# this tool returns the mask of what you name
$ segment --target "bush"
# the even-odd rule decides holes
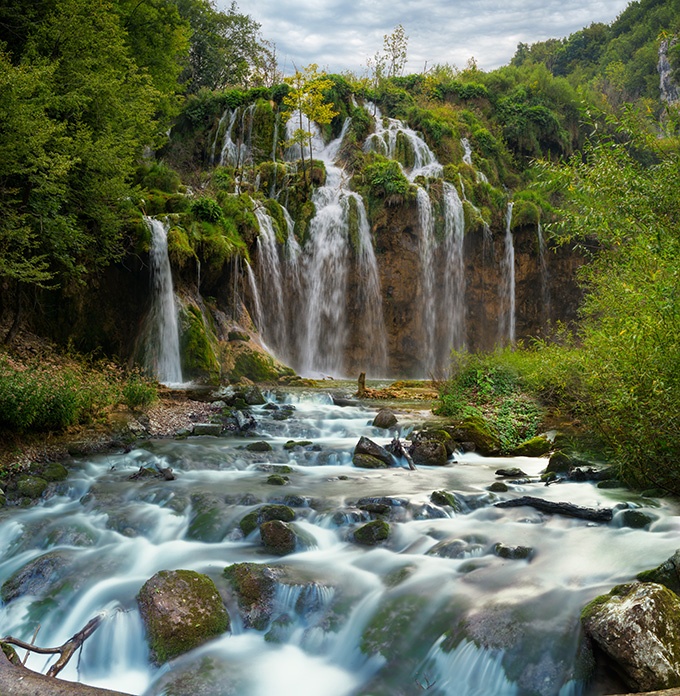
[[[121,392],[123,403],[131,409],[144,410],[153,404],[158,398],[157,388],[153,383],[138,373],[131,374],[123,384]]]

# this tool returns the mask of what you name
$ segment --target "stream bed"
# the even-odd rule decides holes
[[[248,435],[147,441],[129,452],[88,457],[69,462],[70,474],[52,497],[29,509],[5,508],[0,513],[0,582],[19,586],[0,610],[3,634],[30,640],[39,624],[38,646],[59,646],[96,615],[104,612],[106,619],[60,676],[137,695],[339,696],[478,695],[588,695],[588,661],[582,650],[579,615],[586,602],[667,559],[678,548],[679,510],[670,502],[642,497],[623,488],[599,489],[592,483],[567,482],[546,486],[537,478],[548,462],[543,458],[485,458],[474,453],[456,454],[449,466],[366,470],[352,466],[352,451],[362,434],[383,445],[410,430],[403,424],[389,432],[370,426],[378,408],[334,405],[328,394],[268,395],[269,403],[252,409],[257,425]],[[136,599],[142,584],[162,569],[188,569],[207,574],[216,582],[231,617],[232,631],[160,667],[152,666]],[[267,624],[260,630],[244,627],[223,568],[242,561],[283,568]],[[303,542],[294,554],[278,557],[263,550],[257,529],[245,538],[238,524],[247,513],[268,502],[288,504],[296,513],[294,525]],[[493,503],[524,495],[615,511],[611,523],[597,523],[542,513],[527,507],[497,509]],[[372,548],[354,542],[353,531],[377,516],[391,523],[389,540]],[[508,492],[490,493],[498,468],[517,466],[528,475],[508,484]],[[141,467],[171,467],[178,478],[128,480]],[[642,510],[652,521],[643,528],[626,527],[626,510]],[[431,493],[442,489],[455,495],[457,509],[432,503]],[[244,446],[259,439],[271,444],[271,452],[251,452]],[[26,666],[45,672],[46,656],[31,655]],[[288,477],[286,486],[267,483],[272,472]],[[520,558],[502,549],[527,548]],[[286,449],[289,440],[312,443]]]

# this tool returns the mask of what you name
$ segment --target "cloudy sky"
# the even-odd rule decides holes
[[[553,37],[561,38],[594,22],[612,22],[627,5],[628,0],[456,0],[241,0],[237,2],[240,11],[260,23],[263,36],[276,44],[280,68],[288,75],[294,63],[298,68],[313,62],[328,72],[352,71],[359,76],[366,71],[366,61],[382,48],[384,36],[401,23],[408,37],[408,57],[407,72],[421,72],[426,64],[447,63],[463,68],[472,56],[481,69],[490,70],[509,62],[519,42],[531,43]],[[229,0],[216,0],[221,9],[228,9]]]

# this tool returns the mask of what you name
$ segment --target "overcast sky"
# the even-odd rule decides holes
[[[611,23],[628,4],[627,0],[436,0],[237,0],[239,10],[261,24],[262,35],[276,44],[280,70],[289,75],[294,64],[299,68],[313,62],[328,72],[352,71],[360,76],[366,71],[366,61],[382,48],[384,36],[401,23],[408,37],[408,57],[407,72],[421,72],[426,65],[449,63],[463,69],[469,58],[474,56],[480,69],[489,70],[509,63],[519,42],[532,43],[550,38],[562,38],[594,22]],[[230,0],[217,0],[218,8],[228,9]]]

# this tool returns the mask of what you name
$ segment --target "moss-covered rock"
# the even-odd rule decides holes
[[[352,461],[354,466],[359,468],[374,469],[390,468],[388,464],[374,456],[366,454],[354,453]]]
[[[219,380],[221,370],[218,358],[217,340],[209,324],[206,320],[198,306],[190,304],[180,312],[180,324],[181,328],[180,341],[180,348],[183,376],[205,379],[211,382],[215,382]]]
[[[653,583],[630,583],[613,589],[609,595],[597,598],[583,609],[582,622],[585,633],[612,662],[629,687],[637,691],[655,691],[680,686],[680,598],[664,586]]]
[[[444,444],[437,440],[425,440],[421,439],[411,445],[410,451],[414,464],[428,466],[444,466],[447,464],[448,456],[446,448]]]
[[[295,375],[292,370],[275,362],[273,358],[264,352],[260,352],[248,346],[242,345],[234,360],[234,363],[229,372],[229,378],[234,381],[237,381],[244,377],[256,382],[267,382],[276,381],[281,377]]]
[[[141,616],[144,623],[153,659],[156,663],[161,664],[200,645],[230,628],[230,620],[215,584],[209,577],[190,570],[164,570],[156,574],[143,585],[137,598]]]
[[[21,475],[16,481],[16,492],[18,496],[34,500],[40,498],[47,488],[49,484],[48,481],[41,477],[29,475]]]
[[[262,543],[266,550],[277,555],[286,555],[292,553],[296,550],[297,540],[297,536],[292,526],[279,520],[272,520],[261,524],[259,529]]]
[[[539,457],[549,452],[552,447],[552,444],[549,439],[544,436],[536,436],[522,443],[511,452],[511,456],[518,456]]]
[[[242,518],[239,524],[241,529],[246,536],[248,535],[263,523],[274,520],[279,520],[283,522],[290,522],[294,520],[296,516],[295,512],[290,506],[274,504],[276,505],[265,505],[249,513]]]
[[[493,550],[494,554],[498,557],[511,560],[528,559],[533,555],[533,548],[522,546],[509,546],[499,542],[494,545]]]
[[[272,474],[267,478],[266,482],[268,485],[283,486],[289,484],[289,479],[287,476],[283,476],[279,474]]]
[[[435,504],[441,506],[449,506],[456,512],[461,512],[463,508],[460,502],[455,495],[444,490],[440,490],[436,491],[433,491],[429,499]]]
[[[387,540],[390,534],[390,525],[386,522],[382,520],[375,520],[358,528],[354,533],[354,539],[356,543],[367,546],[372,546],[377,545]]]
[[[459,428],[458,439],[464,442],[470,442],[474,443],[475,449],[484,456],[490,456],[500,453],[501,443],[500,438],[491,426],[482,416],[472,415],[464,419]]]
[[[3,583],[0,593],[3,602],[7,603],[19,597],[26,595],[40,596],[45,590],[63,577],[73,562],[72,552],[62,551],[51,551],[31,561],[19,569]]]
[[[247,445],[245,449],[251,452],[271,452],[273,449],[271,445],[265,441],[256,441]]]
[[[574,466],[572,459],[570,456],[561,451],[556,451],[551,456],[547,467],[546,468],[546,473],[568,473]]]
[[[360,455],[367,455],[380,461],[387,467],[395,465],[396,462],[392,454],[382,447],[368,438],[362,436],[356,444],[353,455],[353,461],[356,466],[362,466],[365,468],[379,468],[381,467],[371,466],[369,460],[365,460],[369,465],[363,464],[357,464],[357,456]],[[365,461],[360,458],[358,461]]]
[[[272,604],[275,592],[277,577],[274,571],[265,565],[253,563],[239,563],[225,567],[224,574],[234,593],[245,628],[264,629],[271,620]]]
[[[43,466],[40,474],[42,478],[49,482],[56,482],[65,480],[68,476],[68,469],[63,464],[56,462],[52,462]]]
[[[637,575],[637,579],[643,582],[650,582],[663,585],[678,595],[680,595],[680,548],[675,554],[658,566],[650,570],[643,571]]]

